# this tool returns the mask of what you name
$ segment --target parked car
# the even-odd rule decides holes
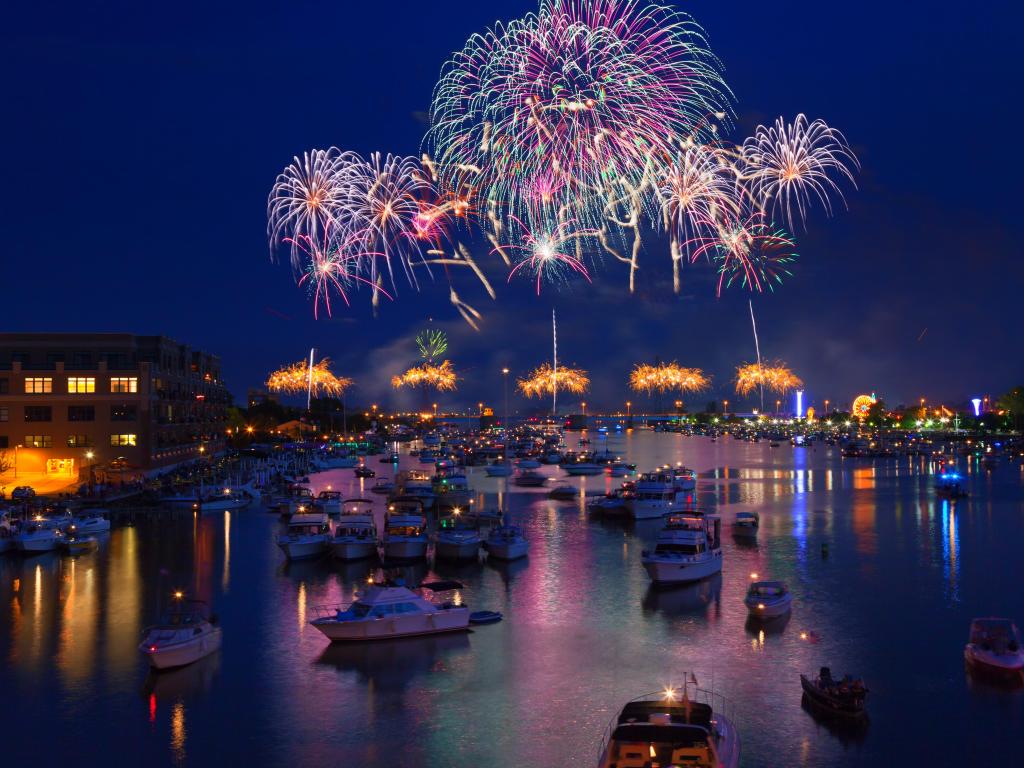
[[[36,493],[32,487],[28,486],[18,486],[11,492],[11,500],[27,500],[36,496]]]

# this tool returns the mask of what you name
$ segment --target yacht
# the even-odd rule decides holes
[[[528,554],[529,544],[522,531],[519,527],[502,523],[491,528],[485,545],[490,557],[502,560],[515,560],[524,557]]]
[[[448,472],[442,477],[436,479],[433,485],[436,496],[436,502],[438,506],[467,506],[472,498],[472,492],[464,474]]]
[[[295,514],[314,512],[315,498],[311,490],[305,486],[299,485],[293,485],[288,488],[288,493],[286,499],[280,503],[279,510],[282,516],[289,518]]]
[[[425,508],[431,507],[435,500],[435,496],[430,475],[424,471],[412,470],[407,473],[400,483],[402,495],[414,497],[420,500]]]
[[[515,462],[517,469],[524,470],[537,469],[541,467],[541,462],[536,459],[528,457],[524,457],[519,459]]]
[[[278,545],[289,560],[308,559],[318,557],[326,552],[332,540],[332,523],[324,512],[298,512],[289,519],[287,531],[278,538]]]
[[[688,685],[681,694],[672,688],[637,698],[627,703],[606,731],[598,768],[664,768],[680,766],[691,768],[738,768],[740,753],[740,740],[732,721],[723,714],[724,701],[716,694]]]
[[[188,665],[217,651],[221,645],[222,630],[216,623],[216,619],[210,616],[203,601],[185,599],[177,592],[173,606],[160,623],[148,628],[138,649],[154,669],[167,669]]]
[[[513,481],[514,485],[521,487],[538,487],[544,485],[547,478],[543,475],[533,470],[521,470],[514,476]]]
[[[635,519],[650,519],[663,517],[667,514],[681,511],[684,506],[684,492],[677,488],[673,474],[667,471],[643,472],[636,482],[635,494],[626,503],[627,512]]]
[[[439,527],[435,537],[435,553],[438,558],[447,559],[477,559],[482,541],[478,524],[474,524],[462,515],[459,510],[455,510],[452,515],[443,517],[439,520]]]
[[[330,544],[330,549],[334,558],[349,561],[360,560],[372,557],[378,553],[378,538],[371,500],[363,499],[348,499],[343,502],[340,516],[335,525],[334,534]]]
[[[627,503],[629,499],[622,489],[617,489],[611,493],[597,498],[587,503],[587,510],[596,514],[604,514],[610,516],[626,515],[627,509]]]
[[[601,474],[604,470],[604,466],[589,460],[575,461],[577,462],[564,463],[561,465],[563,470],[571,476],[591,476]]]
[[[969,639],[964,651],[965,661],[972,671],[1000,678],[1024,682],[1024,652],[1017,627],[1010,619],[1000,618],[977,618],[972,621]]]
[[[428,599],[420,592],[415,592],[399,584],[370,584],[350,606],[318,606],[313,609],[318,616],[309,623],[332,641],[363,641],[422,635],[454,631],[467,630],[469,625],[469,608],[448,603],[438,604]]]
[[[392,493],[395,489],[395,485],[389,478],[383,477],[378,479],[370,489],[371,493],[382,495],[386,495]]]
[[[61,528],[61,521],[37,516],[26,523],[15,537],[16,546],[20,551],[30,554],[53,551],[59,547],[64,539],[64,534]]]
[[[421,504],[418,512],[405,511],[401,510],[389,511],[386,517],[383,545],[384,557],[388,560],[404,560],[425,558],[428,544],[428,537],[426,531],[426,519],[423,513]]]
[[[642,551],[642,563],[652,580],[657,583],[679,583],[699,580],[720,572],[722,567],[721,522],[717,515],[697,516],[691,514],[674,514],[667,517],[665,526],[658,536],[655,549]]]
[[[778,581],[760,581],[750,584],[744,602],[751,617],[758,619],[770,619],[782,616],[791,611],[792,596],[786,584]]]
[[[192,508],[204,513],[235,510],[248,506],[251,501],[251,496],[232,492],[231,488],[226,488],[219,492],[202,494],[195,499]]]
[[[339,491],[329,490],[324,490],[319,492],[316,498],[316,504],[330,517],[338,517],[342,512],[342,495]]]
[[[106,517],[107,509],[84,509],[75,514],[68,529],[68,534],[79,538],[98,533],[105,533],[110,531],[111,523]]]
[[[678,490],[686,492],[691,492],[695,490],[696,486],[696,472],[680,464],[673,466],[666,465],[662,470],[670,472],[673,476],[675,484]]]
[[[737,512],[733,526],[734,535],[740,537],[756,537],[759,527],[759,515],[755,512]]]

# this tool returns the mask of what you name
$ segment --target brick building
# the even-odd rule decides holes
[[[53,333],[0,333],[0,451],[6,451],[22,471],[68,476],[69,480],[87,477],[91,468],[116,468],[147,472],[223,450],[229,393],[222,382],[218,358],[161,336],[136,336],[128,334]]]

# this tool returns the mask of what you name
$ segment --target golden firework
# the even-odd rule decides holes
[[[439,365],[426,362],[421,365],[410,368],[403,373],[392,377],[392,386],[396,388],[406,387],[432,389],[441,392],[455,390],[458,378],[450,361],[446,360]]]
[[[527,378],[518,380],[517,387],[526,397],[537,397],[548,394],[552,394],[556,391],[564,391],[576,394],[582,394],[589,390],[590,380],[585,370],[566,367],[558,367],[557,374],[550,364],[546,363],[532,371]]]
[[[655,391],[662,393],[667,391],[694,392],[706,389],[710,386],[710,380],[700,368],[685,368],[674,363],[652,365],[640,363],[635,366],[630,376],[630,385],[633,390],[650,394]]]
[[[736,373],[736,392],[741,395],[746,395],[759,387],[763,387],[770,391],[782,393],[803,387],[803,381],[791,371],[785,363],[777,361],[772,363],[753,364],[745,364],[738,367]]]
[[[312,366],[312,376],[308,362],[303,361],[274,371],[265,383],[269,391],[291,394],[297,394],[309,391],[318,396],[325,395],[339,396],[354,382],[349,378],[336,376],[329,368],[329,360],[325,357]]]

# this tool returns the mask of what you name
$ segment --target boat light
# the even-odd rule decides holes
[[[750,578],[753,579],[757,579],[759,574],[756,572],[751,572],[750,574]]]
[[[649,746],[650,757],[654,759],[657,755],[654,745],[653,744]]]
[[[183,592],[179,590],[180,591],[175,591],[174,596],[177,599],[181,599],[183,596]]]
[[[155,652],[157,650],[157,646],[156,645],[152,645],[148,648],[151,652]]]
[[[676,697],[676,693],[674,687],[670,685],[665,688],[664,694],[664,698],[667,700],[674,701]]]
[[[763,610],[765,607],[763,603],[758,603],[757,607],[759,610]]]
[[[799,636],[801,640],[806,640],[808,636],[806,632],[800,632]]]

